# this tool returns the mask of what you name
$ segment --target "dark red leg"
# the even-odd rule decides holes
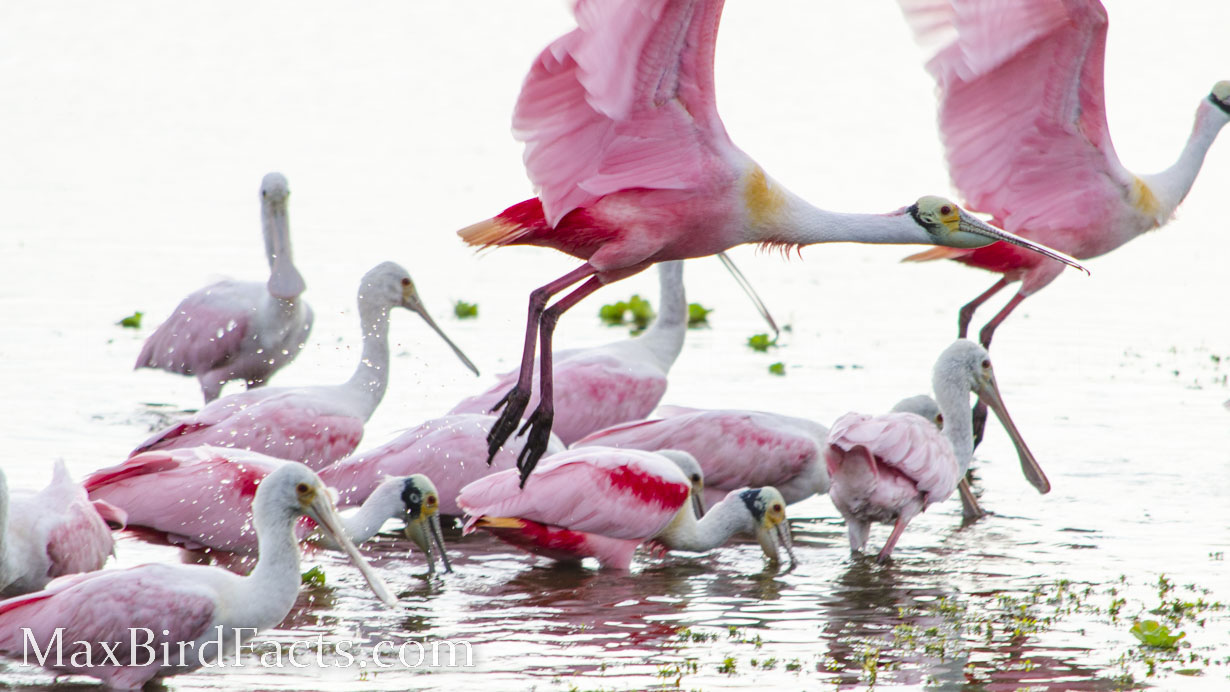
[[[503,408],[503,412],[487,435],[489,458],[489,464],[508,438],[516,429],[527,406],[532,390],[534,352],[539,326],[546,304],[552,295],[595,273],[595,269],[587,263],[581,267],[548,284],[536,289],[531,293],[522,361],[516,385],[491,409],[493,413]]]
[[[983,347],[988,349],[995,330],[1025,298],[1024,294],[1019,292],[980,330],[980,342]],[[972,410],[973,438],[975,448],[980,444],[983,438],[987,416],[987,407],[980,400]]]
[[[604,285],[597,277],[591,277],[586,282],[543,312],[540,321],[540,403],[518,433],[523,434],[529,429],[529,436],[519,456],[517,466],[520,471],[522,488],[545,450],[549,442],[553,418],[553,373],[552,342],[554,329],[561,314]]]
[[[959,312],[959,331],[958,338],[963,339],[967,337],[968,327],[977,308],[1006,286],[1009,282],[1006,278],[1002,278],[989,289],[962,307]]]

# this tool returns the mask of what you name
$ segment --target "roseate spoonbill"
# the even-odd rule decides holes
[[[459,493],[469,483],[502,470],[514,468],[523,440],[500,450],[490,465],[486,460],[487,449],[486,434],[495,420],[495,416],[479,414],[454,414],[426,421],[401,433],[387,443],[341,460],[321,471],[322,478],[339,490],[339,506],[362,503],[385,476],[421,473],[433,479],[437,487],[441,514],[460,517],[463,513],[456,500]],[[553,434],[548,441],[548,454],[562,452],[566,446]]]
[[[40,491],[19,489],[9,490],[5,474],[0,470],[0,597],[9,597],[41,589],[58,576],[101,569],[109,556],[114,555],[114,543],[111,531],[124,525],[125,516],[123,511],[106,502],[91,502],[82,487],[72,480],[63,461],[57,461],[53,467],[53,476],[49,485]]]
[[[183,673],[219,660],[234,649],[243,633],[277,625],[292,609],[300,588],[299,546],[293,527],[299,516],[309,516],[344,549],[382,602],[396,604],[388,589],[343,533],[327,488],[313,472],[299,463],[289,463],[274,471],[258,489],[252,507],[260,543],[260,558],[249,576],[240,576],[219,567],[182,564],[149,564],[122,570],[105,570],[58,579],[45,590],[0,602],[0,652],[19,657],[29,650],[29,637],[42,649],[60,640],[63,657],[49,656],[38,663],[56,671],[97,677],[112,688],[137,690],[152,678]]]
[[[705,500],[710,504],[716,503],[733,490],[748,487],[771,486],[777,489],[789,505],[828,491],[830,483],[824,460],[828,427],[814,421],[775,413],[734,409],[696,409],[664,405],[657,410],[658,418],[615,426],[587,436],[572,446],[576,448],[594,445],[648,451],[675,449],[687,452],[697,459],[703,472]],[[904,400],[892,409],[910,411],[932,420],[940,416],[935,401],[925,395]]]
[[[932,421],[913,413],[897,412],[877,416],[849,413],[836,420],[827,439],[826,464],[831,481],[829,496],[846,521],[852,551],[860,551],[867,542],[871,522],[895,523],[893,530],[878,558],[886,561],[909,521],[930,505],[947,499],[963,480],[973,455],[972,423],[969,411],[969,393],[974,392],[994,410],[1015,444],[1025,476],[1042,493],[1049,492],[1051,486],[1007,413],[985,348],[967,340],[957,340],[942,353],[933,370],[933,386],[945,425],[941,434]],[[966,512],[978,510],[967,487],[961,488]]]
[[[249,449],[319,468],[353,452],[361,440],[364,425],[382,399],[387,386],[390,357],[388,339],[390,309],[401,306],[418,314],[453,350],[466,366],[477,374],[477,368],[441,330],[424,307],[406,270],[392,262],[385,262],[370,270],[362,279],[358,293],[358,307],[363,336],[363,351],[356,371],[349,380],[341,385],[297,387],[269,387],[237,393],[213,402],[188,419],[159,432],[134,449],[133,454],[147,451],[208,445]]]
[[[1192,186],[1209,146],[1230,118],[1230,81],[1219,81],[1197,107],[1194,127],[1175,164],[1157,174],[1137,176],[1122,166],[1112,145],[1106,117],[1103,78],[1108,15],[1099,0],[1046,0],[1022,4],[1006,0],[900,0],[907,20],[921,42],[944,42],[926,66],[939,86],[939,124],[953,183],[972,208],[992,214],[993,224],[1081,259],[1092,259],[1168,222]],[[911,260],[951,259],[1003,275],[995,284],[959,310],[959,337],[964,338],[976,308],[1014,281],[1022,282],[1017,294],[980,330],[979,342],[989,347],[994,331],[1024,299],[1045,287],[1063,271],[1062,263],[1000,243],[981,248],[936,248],[905,258]]]
[[[518,381],[499,403],[505,409],[489,437],[492,455],[517,428],[530,399],[536,338],[541,340],[541,401],[520,431],[529,430],[529,440],[519,460],[523,484],[542,454],[554,419],[551,336],[560,314],[603,285],[636,273],[653,263],[715,254],[742,243],[794,246],[823,242],[920,243],[974,248],[1004,239],[1074,264],[1074,260],[984,224],[948,200],[929,196],[887,214],[849,214],[824,211],[802,200],[775,181],[730,140],[717,113],[714,95],[713,57],[723,0],[582,0],[574,7],[579,27],[556,40],[539,55],[526,78],[513,114],[514,134],[526,144],[525,165],[539,196],[512,206],[496,216],[458,231],[467,244],[483,247],[525,244],[553,247],[586,261],[582,266],[532,292]],[[579,282],[580,286],[547,309],[549,297]]]
[[[127,511],[128,524],[164,533],[168,541],[192,549],[203,547],[236,552],[253,552],[259,547],[251,513],[252,499],[261,482],[275,470],[291,462],[248,450],[204,447],[152,451],[136,455],[117,465],[94,472],[82,484],[92,499],[106,501]],[[356,511],[341,516],[341,526],[352,543],[361,544],[375,535],[389,518],[403,518],[407,533],[427,554],[430,569],[434,567],[430,545],[423,544],[438,523],[439,495],[428,477],[418,474],[381,477]],[[294,527],[299,540],[319,536],[305,519]],[[324,547],[339,549],[324,536],[321,541]],[[322,472],[322,482],[330,483]]]
[[[289,363],[299,354],[312,328],[313,312],[301,296],[306,284],[293,263],[287,213],[288,187],[286,177],[273,171],[263,178],[260,189],[262,226],[271,275],[267,283],[221,280],[189,295],[178,305],[173,314],[148,337],[136,362],[136,368],[154,368],[197,377],[207,403],[216,399],[227,380],[242,379],[249,388],[262,386],[274,372]]]
[[[699,519],[702,481],[697,461],[685,452],[669,450],[654,453],[591,447],[558,453],[545,460],[537,483],[522,490],[517,472],[509,469],[466,485],[457,501],[470,516],[465,529],[484,528],[507,542],[529,552],[561,561],[577,561],[584,557],[596,557],[604,568],[628,569],[636,546],[648,540],[661,549],[703,552],[718,547],[736,533],[754,533],[766,555],[776,562],[782,546],[794,560],[782,496],[773,488],[748,489],[732,492]]]
[[[651,413],[661,400],[667,388],[669,370],[681,352],[687,332],[688,310],[683,278],[683,261],[659,263],[660,295],[658,316],[640,336],[596,347],[555,351],[553,358],[556,412],[551,430],[567,445],[595,431],[627,421],[643,419]],[[483,393],[467,398],[454,407],[449,413],[487,413],[497,407],[503,396],[517,381],[518,372],[514,370],[501,376],[499,381]],[[531,397],[528,404],[537,405],[536,397]],[[538,382],[538,373],[534,372],[534,382]]]

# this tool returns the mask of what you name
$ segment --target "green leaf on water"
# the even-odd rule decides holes
[[[783,362],[778,362],[771,364],[768,368],[769,372],[774,375],[785,376],[785,368]]]
[[[142,311],[136,311],[131,315],[123,318],[116,323],[118,325],[125,328],[132,328],[136,329],[140,328],[143,315]]]
[[[770,339],[767,333],[760,333],[749,337],[747,343],[749,347],[756,351],[765,352],[772,347],[776,347],[776,339]]]
[[[655,316],[650,302],[635,294],[628,300],[628,309],[631,314],[631,321],[638,330],[645,329]]]
[[[623,325],[624,315],[628,308],[626,301],[617,301],[619,302],[603,305],[599,311],[599,317],[603,323],[612,326]]]
[[[688,306],[688,327],[692,328],[702,326],[708,326],[707,315],[714,310],[703,307],[698,303],[690,303]]]
[[[656,317],[650,302],[635,294],[626,301],[620,301],[602,306],[599,311],[599,317],[605,325],[613,326],[631,324],[636,331],[643,330]]]
[[[301,583],[314,586],[324,586],[326,582],[326,576],[324,570],[319,566],[315,566],[310,569],[301,575]]]
[[[454,310],[455,316],[461,319],[472,318],[476,318],[478,314],[478,308],[477,304],[465,302],[466,301],[457,300],[454,305]]]
[[[1136,621],[1129,631],[1146,646],[1161,649],[1176,649],[1180,640],[1185,637],[1185,633],[1171,634],[1170,628],[1153,620]]]

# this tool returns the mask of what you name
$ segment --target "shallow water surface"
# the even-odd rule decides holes
[[[396,611],[379,607],[354,569],[332,554],[304,556],[326,572],[326,586],[305,588],[295,611],[242,662],[170,679],[171,689],[593,689],[867,686],[1111,689],[1134,683],[1219,690],[1228,684],[1230,496],[1230,325],[1225,318],[1230,143],[1218,142],[1174,223],[1092,263],[1092,278],[1070,272],[1024,304],[999,331],[993,354],[1005,401],[1054,485],[1043,497],[1024,482],[1008,439],[993,421],[975,462],[988,519],[962,529],[957,501],[934,507],[910,525],[888,566],[850,557],[840,516],[823,496],[789,508],[799,563],[787,572],[768,566],[755,542],[741,541],[703,556],[640,557],[629,573],[549,566],[483,536],[449,535],[455,573],[427,578],[422,558],[391,533],[363,549],[402,598]],[[444,411],[516,363],[528,291],[574,265],[550,250],[508,249],[475,258],[451,233],[529,195],[507,114],[534,52],[571,25],[566,3],[274,3],[94,3],[54,0],[0,9],[0,299],[1,461],[12,486],[45,484],[52,460],[63,457],[77,477],[120,460],[153,429],[201,404],[194,381],[131,367],[143,339],[186,293],[220,275],[263,276],[256,193],[263,173],[280,169],[290,180],[292,238],[318,322],[304,354],[275,378],[278,384],[330,383],[347,377],[360,353],[353,296],[359,275],[386,258],[406,265],[441,324],[485,372],[478,381],[412,315],[394,314],[392,382],[363,448]],[[745,339],[765,328],[714,260],[691,261],[686,270],[690,298],[714,309],[710,328],[691,331],[664,403],[773,410],[829,422],[848,410],[875,412],[928,387],[931,363],[952,338],[957,307],[994,282],[990,275],[948,264],[898,265],[910,248],[837,246],[807,249],[801,262],[741,249],[734,256],[789,332],[767,355],[748,350]],[[719,103],[731,136],[783,183],[829,209],[887,211],[948,189],[933,121],[930,82],[893,4],[796,2],[730,2],[717,55]],[[1163,167],[1178,153],[1197,102],[1225,72],[1226,3],[1188,3],[1181,13],[1137,0],[1113,3],[1107,86],[1111,128],[1124,164],[1143,173]],[[600,303],[657,291],[648,273],[604,290],[561,321],[558,345],[600,344],[624,336],[595,319]],[[159,560],[211,560],[124,534],[112,568]],[[90,682],[4,663],[0,683],[75,690]],[[427,663],[376,670],[372,657],[380,641],[424,643]],[[1148,618],[1185,634],[1176,653],[1142,649],[1129,629]],[[432,642],[469,642],[474,666],[430,665]],[[299,641],[325,666],[258,665]],[[476,321],[447,316],[455,299],[479,304]],[[136,309],[147,313],[140,331],[114,325]],[[342,667],[341,640],[354,642],[356,662]]]

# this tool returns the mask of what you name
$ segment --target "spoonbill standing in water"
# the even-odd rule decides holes
[[[824,460],[828,427],[811,420],[762,411],[730,409],[696,409],[664,405],[656,411],[657,418],[614,426],[590,435],[575,443],[572,447],[600,446],[651,451],[675,449],[687,452],[698,461],[703,472],[705,500],[709,505],[718,502],[732,490],[748,487],[771,486],[777,489],[789,505],[828,491],[830,483]],[[912,412],[943,425],[935,400],[925,394],[900,401],[892,410]]]
[[[287,203],[289,192],[286,177],[273,171],[263,178],[260,191],[262,224],[267,258],[271,269],[270,279],[265,283],[222,280],[192,293],[179,304],[172,315],[148,337],[137,360],[136,368],[156,368],[198,378],[206,403],[216,400],[227,380],[243,379],[249,389],[262,386],[274,372],[291,362],[303,348],[313,325],[313,311],[300,296],[305,289],[305,282],[293,263],[289,234]]]
[[[387,388],[390,359],[388,339],[390,309],[401,306],[418,314],[452,349],[468,368],[478,375],[478,369],[441,330],[424,307],[406,270],[393,262],[383,262],[365,274],[358,290],[358,308],[363,336],[363,350],[356,372],[344,384],[297,387],[268,387],[237,393],[213,402],[188,419],[159,432],[137,447],[132,454],[153,450],[193,447],[204,445],[250,449],[276,457],[298,461],[318,469],[353,452],[361,440],[364,426],[382,399]]]
[[[152,451],[136,455],[117,465],[98,470],[85,479],[83,485],[92,500],[104,500],[126,511],[129,526],[141,527],[163,534],[168,542],[192,549],[205,548],[237,552],[255,552],[258,548],[258,537],[251,513],[253,496],[263,480],[277,469],[292,462],[248,450],[202,446],[193,448]],[[434,558],[430,539],[435,540],[447,572],[449,568],[439,527],[440,498],[433,483],[425,475],[388,475],[378,478],[357,509],[339,517],[347,538],[359,545],[376,535],[388,519],[401,518],[405,524],[404,533],[427,555],[429,571],[434,571]],[[338,549],[326,536],[317,536],[306,519],[296,524],[295,533],[300,540],[320,537],[322,547]],[[329,466],[320,474],[321,480],[333,487],[325,473],[335,466]]]
[[[114,552],[112,528],[121,528],[126,522],[125,512],[104,501],[91,502],[82,486],[72,480],[63,461],[54,464],[52,482],[41,491],[9,490],[5,474],[0,470],[0,597],[9,597],[41,589],[54,578],[69,574],[99,570]]]
[[[310,516],[347,554],[379,598],[388,605],[397,603],[381,580],[346,537],[330,499],[329,491],[316,475],[301,464],[290,463],[271,473],[256,491],[252,509],[260,545],[258,563],[248,576],[240,576],[219,567],[183,564],[148,564],[128,569],[99,571],[57,579],[44,590],[0,602],[0,652],[20,659],[32,638],[42,648],[49,647],[54,638],[63,642],[63,656],[49,656],[39,663],[59,672],[92,676],[117,689],[139,690],[148,680],[190,671],[219,661],[235,649],[242,632],[272,627],[283,620],[296,602],[301,582],[298,541],[293,526],[300,516]],[[130,646],[132,641],[144,641],[149,648]],[[135,639],[148,631],[148,640]]]
[[[718,547],[738,532],[755,535],[767,557],[778,562],[781,547],[794,559],[783,498],[773,487],[734,491],[705,513],[702,493],[704,477],[696,460],[689,453],[673,450],[655,452],[589,447],[551,455],[540,472],[541,480],[522,490],[517,473],[511,469],[475,481],[462,490],[457,503],[470,515],[465,531],[481,528],[526,551],[560,561],[578,561],[585,557],[596,557],[603,568],[628,569],[637,546],[648,541],[657,549],[702,552]]]
[[[939,124],[953,183],[972,208],[992,215],[995,225],[1083,260],[1100,256],[1168,222],[1196,179],[1207,150],[1230,117],[1230,81],[1217,82],[1196,109],[1194,127],[1175,164],[1157,174],[1137,176],[1122,166],[1112,145],[1106,117],[1103,78],[1108,17],[1100,0],[900,0],[906,17],[921,42],[946,41],[926,65],[939,86]],[[1012,282],[1022,282],[1017,294],[980,330],[979,342],[988,348],[996,328],[1028,297],[1055,280],[1064,265],[1046,257],[1001,243],[979,248],[935,248],[906,258],[919,261],[946,258],[1003,275],[998,281],[959,310],[959,338],[964,338],[976,309]]]
[[[518,380],[496,406],[504,408],[489,437],[491,456],[518,427],[531,396],[536,341],[541,341],[540,402],[520,431],[529,430],[529,439],[518,461],[523,485],[545,448],[553,420],[552,335],[559,315],[605,284],[633,275],[654,263],[716,254],[741,243],[796,246],[822,242],[921,243],[974,248],[1005,239],[1069,263],[1075,261],[981,222],[948,200],[932,196],[885,214],[848,214],[820,210],[781,186],[730,140],[717,113],[714,97],[713,57],[723,0],[579,0],[574,9],[579,27],[556,40],[539,55],[525,80],[513,114],[514,134],[526,144],[524,164],[539,195],[458,232],[467,243],[482,247],[528,244],[555,248],[586,261],[580,267],[532,292]],[[580,281],[581,285],[549,307],[550,297]]]
[[[933,389],[945,424],[941,433],[933,420],[908,412],[897,412],[876,416],[854,413],[845,414],[834,423],[827,440],[826,463],[830,478],[829,496],[846,521],[852,551],[859,551],[866,545],[871,522],[894,523],[894,528],[878,559],[886,560],[911,519],[930,505],[947,499],[960,483],[965,515],[980,511],[964,479],[973,455],[972,419],[968,405],[971,391],[994,410],[1015,444],[1025,476],[1042,493],[1050,492],[1050,484],[1005,409],[987,351],[969,340],[957,340],[942,353],[933,369]]]

